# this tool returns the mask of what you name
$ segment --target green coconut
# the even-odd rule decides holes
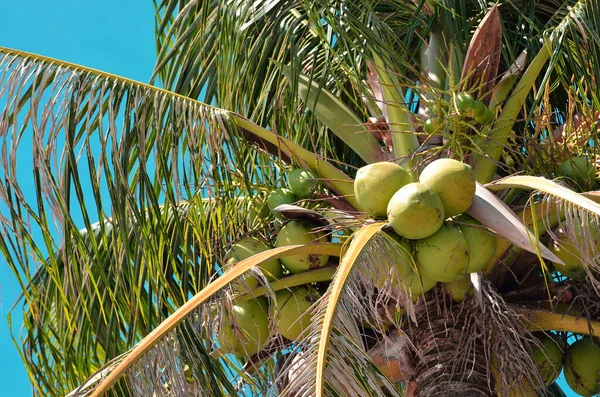
[[[565,356],[563,352],[564,346],[559,340],[546,334],[539,334],[538,338],[543,348],[537,345],[533,347],[533,356],[545,385],[550,385],[557,379],[561,372],[563,367]]]
[[[455,219],[459,222],[459,227],[469,246],[469,259],[468,272],[470,273],[482,271],[494,255],[497,247],[497,240],[495,236],[478,222],[465,214]]]
[[[270,212],[266,201],[266,197],[262,194],[258,193],[253,199],[248,202],[247,211],[247,219],[249,226],[264,219],[268,216]]]
[[[413,256],[413,250],[410,242],[394,233],[391,237],[399,244],[396,247],[388,249],[379,256],[385,257],[387,261],[393,263],[389,272],[383,269],[375,275],[374,284],[377,288],[384,288],[387,284],[408,292],[414,296],[419,295],[430,290],[435,286],[436,282],[426,277],[420,276],[416,271]]]
[[[460,113],[470,115],[473,111],[473,109],[475,105],[475,101],[471,95],[467,93],[459,93],[456,97],[456,105],[460,112]]]
[[[586,279],[586,272],[577,248],[572,242],[563,237],[562,241],[560,243],[556,241],[552,240],[548,246],[549,250],[557,256],[565,264],[554,263],[554,267],[563,275],[575,280],[582,281]]]
[[[453,282],[449,282],[444,284],[446,292],[450,295],[454,302],[459,303],[464,301],[467,296],[473,296],[474,292],[469,273],[462,276]]]
[[[600,346],[597,340],[589,337],[586,337],[577,341],[568,347],[565,362],[564,374],[566,382],[572,390],[582,396],[593,396],[600,392]]]
[[[309,198],[316,189],[318,185],[318,176],[311,171],[303,169],[295,169],[288,175],[288,183],[289,187],[293,194],[299,198],[304,199]]]
[[[318,226],[304,220],[294,220],[287,223],[280,231],[277,236],[275,246],[280,247],[292,245],[304,245],[319,242],[327,242],[324,232],[315,232],[312,230]],[[295,274],[303,272],[313,268],[323,267],[329,259],[329,255],[304,254],[302,255],[294,255],[281,258],[282,265],[290,272]]]
[[[560,167],[564,175],[574,180],[580,187],[592,187],[594,184],[596,173],[595,165],[589,158],[580,156],[574,156],[562,163]]]
[[[451,217],[462,213],[469,209],[473,201],[476,187],[476,182],[470,166],[454,159],[439,159],[431,163],[424,168],[420,176],[419,181],[428,186],[438,194],[444,207],[444,212],[446,217]]]
[[[270,335],[269,329],[268,308],[268,301],[263,297],[246,301],[235,304],[232,308],[233,319],[228,317],[223,320],[218,328],[217,341],[219,345],[225,352],[234,354],[237,356],[247,357],[257,353],[260,349],[266,345]]]
[[[298,200],[291,190],[284,188],[278,188],[273,191],[268,195],[267,200],[267,204],[269,209],[274,216],[280,218],[283,216],[277,211],[275,211],[275,208],[283,204],[291,204]]]
[[[394,233],[391,237],[395,240],[397,244],[391,243],[385,248],[379,257],[386,262],[392,264],[390,271],[383,266],[379,271],[375,272],[374,279],[374,285],[378,288],[383,288],[386,283],[394,283],[398,281],[398,279],[402,280],[412,274],[412,248],[409,242]]]
[[[577,237],[574,241],[560,228],[556,234],[558,241],[554,240],[550,241],[548,248],[558,257],[563,261],[565,265],[554,263],[554,267],[562,274],[575,280],[583,281],[587,276],[580,251],[587,251],[590,258],[594,257],[600,253],[600,235],[598,227],[594,222],[590,222],[586,231],[581,224],[573,226],[573,234]]]
[[[456,280],[467,272],[469,260],[469,249],[467,241],[463,235],[459,228],[444,224],[440,228],[436,233],[431,236],[416,242],[417,260],[417,265],[421,274],[433,280],[441,282],[452,282]]]
[[[370,216],[376,218],[385,218],[387,211],[388,203],[393,195],[402,187],[407,184],[412,182],[412,179],[408,173],[396,163],[388,162],[378,162],[366,166],[359,169],[354,182],[354,191],[356,200],[358,204],[358,210],[365,212]]]
[[[282,336],[290,340],[297,340],[305,329],[309,327],[311,323],[311,315],[310,308],[321,296],[319,292],[315,289],[306,285],[294,288],[281,290],[276,293],[277,306],[279,311],[278,330]]]
[[[272,249],[266,243],[254,237],[246,237],[232,245],[226,254],[224,260],[226,267],[229,268],[233,266],[238,262],[257,254]],[[275,259],[259,265],[259,269],[269,281],[272,281],[281,278],[283,274],[283,269],[279,260]],[[238,287],[241,291],[245,291],[258,287],[258,280],[253,277],[245,277],[244,283],[240,283]]]
[[[422,274],[420,276],[417,272],[413,271],[412,273],[412,277],[408,277],[404,280],[404,284],[408,287],[411,294],[414,298],[419,295],[421,295],[431,290],[437,283],[436,281]]]
[[[436,117],[431,117],[425,121],[423,128],[424,132],[430,135],[433,134],[439,129],[440,125],[440,120]]]
[[[403,237],[410,239],[421,239],[430,236],[436,232],[441,226],[445,217],[442,203],[439,196],[429,187],[421,183],[409,183],[401,188],[392,196],[387,208],[388,221],[396,233]]]

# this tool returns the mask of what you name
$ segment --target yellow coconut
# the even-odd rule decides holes
[[[439,159],[431,163],[424,168],[419,178],[420,182],[425,184],[435,191],[439,196],[443,205],[446,218],[450,217],[463,213],[471,206],[475,194],[476,182],[470,166],[459,161],[451,159]]]
[[[276,294],[276,298],[279,314],[279,318],[277,327],[280,334],[284,337],[290,340],[298,340],[300,336],[311,324],[311,315],[310,308],[321,296],[317,290],[308,286],[301,286],[296,288],[280,290]]]
[[[446,291],[450,296],[454,302],[459,303],[464,301],[467,296],[473,296],[474,292],[471,280],[469,274],[465,274],[455,281],[446,283],[444,285]]]
[[[565,366],[564,371],[565,379],[570,388],[581,396],[593,396],[600,392],[600,346],[597,340],[587,336],[582,339],[577,341],[568,347],[565,362]]]
[[[358,210],[366,213],[373,218],[386,218],[387,210],[388,203],[394,194],[402,187],[413,181],[408,173],[396,163],[388,162],[377,162],[358,169],[354,183],[354,191],[356,200],[358,204]]]
[[[474,219],[465,215],[456,218],[459,227],[469,246],[469,260],[468,271],[469,273],[482,271],[494,255],[497,244],[497,239],[495,235]]]
[[[459,277],[467,272],[469,260],[469,248],[466,240],[459,228],[445,224],[432,236],[416,241],[417,259],[417,264],[421,274],[433,280],[443,282],[451,282],[456,281]]]
[[[403,237],[410,239],[421,239],[430,236],[436,232],[441,226],[445,217],[442,203],[438,195],[430,188],[426,185],[421,183],[411,183],[402,187],[394,194],[389,202],[387,209],[388,221],[396,233]]]
[[[304,245],[312,243],[327,242],[324,232],[315,232],[314,230],[317,226],[307,221],[301,220],[295,220],[287,223],[280,231],[277,236],[275,246],[280,247],[294,245]],[[323,267],[327,262],[330,256],[326,255],[305,254],[303,255],[294,255],[281,258],[282,265],[291,273],[300,273],[308,270],[312,268]]]
[[[247,357],[256,353],[265,346],[269,338],[268,302],[263,296],[259,298],[241,302],[233,306],[232,311],[233,318],[227,317],[221,322],[217,332],[217,341],[219,345],[225,352],[234,354],[238,356]]]
[[[541,341],[542,349],[538,346],[533,346],[533,356],[543,379],[546,385],[550,385],[557,379],[561,372],[563,367],[565,357],[564,350],[565,346],[559,339],[549,336],[546,334],[539,334],[537,338]]]
[[[267,250],[271,248],[266,243],[254,237],[246,237],[232,245],[232,246],[225,255],[225,265],[228,269],[240,261]],[[276,260],[269,261],[259,266],[259,270],[265,275],[268,280],[272,281],[280,278],[283,274],[283,269],[279,260],[275,259]],[[258,280],[253,277],[246,277],[243,283],[238,284],[237,287],[242,291],[254,288],[258,286]]]

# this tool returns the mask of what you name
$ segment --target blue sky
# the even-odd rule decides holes
[[[31,52],[102,70],[143,82],[149,81],[155,60],[154,31],[154,8],[151,1],[135,0],[56,0],[52,1],[42,0],[16,1],[0,0],[0,12],[3,16],[0,26],[0,46]],[[3,396],[26,396],[31,394],[28,378],[20,357],[11,339],[6,317],[19,292],[19,288],[9,268],[0,260],[0,382]],[[14,324],[13,329],[19,330],[21,324]]]
[[[32,52],[101,70],[147,83],[151,73],[155,58],[154,33],[154,9],[151,1],[133,0],[57,0],[51,1],[43,0],[16,1],[0,0],[0,12],[4,17],[0,26],[0,46]],[[2,385],[2,396],[24,396],[32,394],[25,370],[17,351],[10,337],[6,316],[20,291],[9,268],[0,261],[0,381]],[[21,324],[15,324],[13,328],[18,329]],[[566,394],[574,396],[572,392]]]

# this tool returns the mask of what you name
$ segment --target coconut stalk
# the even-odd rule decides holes
[[[387,69],[384,58],[374,54],[374,66],[380,78],[382,94],[387,111],[388,119],[387,121],[390,126],[392,134],[393,151],[396,161],[408,172],[412,175],[414,180],[416,175],[415,171],[416,159],[413,157],[419,145],[418,139],[414,132],[414,127],[412,117],[405,104],[405,96],[397,77],[391,71]]]

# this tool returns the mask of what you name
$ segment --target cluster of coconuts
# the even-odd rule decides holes
[[[566,382],[573,391],[582,396],[593,396],[600,393],[600,341],[596,338],[588,336],[583,337],[569,346],[556,335],[544,333],[537,335],[540,345],[533,348],[533,357],[538,367],[541,376],[546,386],[555,382],[563,369]]]
[[[497,242],[495,236],[475,220],[464,214],[472,204],[475,195],[476,183],[470,166],[454,159],[439,159],[426,166],[422,171],[417,182],[400,166],[391,162],[381,162],[368,165],[358,170],[354,185],[355,196],[360,210],[375,219],[387,219],[396,234],[399,248],[397,271],[404,284],[413,294],[426,292],[438,282],[446,283],[446,289],[455,301],[461,302],[469,291],[471,284],[467,274],[483,270],[494,254]],[[416,266],[406,266],[413,262]]]
[[[231,311],[232,316],[227,316],[219,325],[217,332],[217,340],[222,351],[242,357],[249,357],[264,348],[270,338],[272,328],[285,338],[292,341],[297,340],[311,322],[309,308],[321,297],[320,292],[310,285],[305,285],[278,291],[275,296],[278,316],[270,316],[269,303],[265,296],[238,302],[235,300]],[[278,188],[271,192],[266,199],[268,210],[276,217],[282,219],[282,215],[275,209],[282,204],[291,204],[300,199],[309,198],[318,187],[318,180],[314,173],[303,169],[297,169],[288,174],[288,188]],[[313,268],[324,266],[328,261],[328,255],[303,254],[272,260],[262,264],[256,269],[270,282],[281,279],[287,275],[301,273]],[[319,226],[303,219],[287,221],[276,236],[275,247],[302,245],[326,241],[325,233],[314,230]],[[231,246],[224,258],[225,268],[230,267],[243,260],[273,248],[268,242],[255,237],[244,237]],[[256,277],[249,275],[234,283],[233,287],[239,294],[247,293],[260,285]]]
[[[473,119],[477,124],[485,124],[493,117],[493,113],[483,102],[476,100],[468,93],[458,93],[455,98],[456,107],[462,117],[468,117]],[[433,134],[438,132],[440,121],[439,117],[431,117],[426,120],[423,127],[423,131],[428,134]]]

